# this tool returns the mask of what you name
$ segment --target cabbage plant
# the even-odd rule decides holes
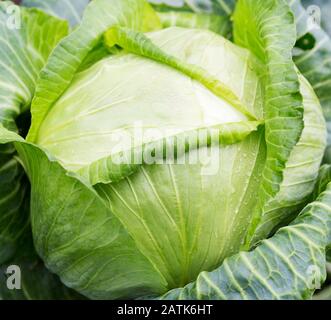
[[[324,100],[313,87],[325,90],[325,81],[318,85],[307,62],[315,55],[305,47],[312,34],[299,1],[271,0],[249,0],[229,1],[222,5],[215,1],[183,1],[182,5],[141,0],[110,0],[72,1],[70,11],[62,9],[69,3],[51,1],[44,8],[45,2],[26,0],[20,8],[7,1],[0,3],[1,72],[0,77],[0,174],[0,264],[27,264],[31,256],[46,265],[41,273],[47,288],[38,290],[54,293],[46,298],[83,296],[92,299],[130,299],[141,298],[178,299],[309,299],[326,279],[325,258],[331,235],[331,200],[330,167],[321,166],[327,144]],[[22,26],[7,25],[17,8]],[[27,245],[32,256],[22,253]]]

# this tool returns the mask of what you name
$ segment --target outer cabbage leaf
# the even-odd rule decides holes
[[[47,300],[64,299],[68,300],[75,299],[84,299],[79,294],[67,288],[63,285],[55,274],[50,273],[36,253],[33,244],[31,231],[28,227],[23,234],[19,242],[19,248],[15,252],[15,256],[8,260],[4,263],[0,263],[0,300]],[[19,266],[21,273],[21,289],[8,289],[7,284],[7,268],[14,265]],[[24,197],[24,206],[21,206],[20,213],[25,219],[29,211],[29,197]]]
[[[325,269],[325,249],[328,243],[328,236],[331,229],[331,184],[329,184],[325,192],[320,195],[317,200],[306,207],[292,224],[279,230],[272,238],[262,241],[260,245],[251,252],[243,252],[225,260],[221,267],[212,272],[204,272],[200,274],[197,280],[183,288],[174,290],[161,297],[163,299],[249,299],[309,299],[319,285],[325,281],[326,274]]]
[[[34,9],[19,8],[10,2],[0,2],[0,39],[1,43],[0,58],[0,123],[12,130],[17,130],[15,121],[20,114],[29,107],[35,87],[39,72],[53,48],[61,38],[67,34],[67,23],[51,17],[38,10]],[[4,262],[14,255],[19,245],[20,238],[28,228],[28,216],[22,208],[27,193],[28,185],[22,167],[14,156],[13,145],[7,144],[0,148],[0,250],[1,254],[0,263]],[[18,25],[13,22],[16,17]],[[33,31],[33,37],[30,36]]]
[[[28,7],[35,7],[40,9],[51,15],[58,17],[62,19],[68,20],[71,26],[73,27],[80,23],[85,7],[87,6],[90,0],[22,0],[21,5]]]
[[[261,195],[259,203],[248,239],[252,243],[267,236],[281,223],[286,223],[292,217],[295,210],[303,206],[313,188],[325,144],[324,122],[322,118],[318,102],[308,84],[303,80],[299,83],[299,76],[292,60],[292,49],[296,41],[296,31],[293,15],[285,1],[238,1],[234,15],[234,32],[235,42],[252,50],[266,64],[265,77],[265,116],[266,126],[267,160],[263,175],[263,182],[260,191]],[[306,147],[310,149],[309,153],[316,148],[314,157],[305,162],[301,155],[302,149]],[[296,185],[304,188],[305,192],[299,195],[293,192]],[[306,112],[307,128],[303,132],[303,121],[304,107]]]
[[[303,97],[304,113],[304,119],[305,125],[299,141],[293,149],[287,162],[283,173],[284,179],[280,185],[280,189],[276,196],[265,205],[261,220],[255,231],[253,242],[266,238],[273,232],[282,226],[286,225],[293,220],[298,213],[306,204],[310,202],[311,195],[314,190],[315,183],[324,152],[326,143],[326,130],[325,123],[318,99],[306,79],[299,75],[300,81],[300,90]]]
[[[153,3],[155,9],[162,11],[189,11],[199,13],[205,13],[209,14],[213,13],[218,15],[227,16],[231,16],[232,12],[235,5],[235,0],[148,0],[152,5]]]
[[[314,192],[312,195],[312,201],[316,199],[318,196],[320,194],[325,191],[326,188],[328,184],[331,180],[331,166],[326,164],[320,168],[318,179],[315,185]],[[331,245],[331,240],[330,243]]]
[[[164,27],[175,26],[191,28],[195,28],[208,29],[220,34],[230,39],[232,26],[230,18],[235,4],[235,0],[202,0],[185,0],[172,3],[171,1],[153,0],[149,0],[149,1],[159,13],[162,23]]]
[[[0,59],[0,122],[4,124],[7,128],[15,129],[16,127],[14,120],[21,112],[29,108],[35,88],[36,82],[39,76],[39,72],[44,65],[49,55],[57,43],[67,34],[68,30],[67,23],[56,18],[51,17],[36,9],[21,8],[8,1],[0,2],[0,38],[1,42]]]
[[[329,35],[312,20],[299,1],[297,0],[292,2],[292,9],[298,18],[297,21],[299,41],[298,41],[297,46],[300,50],[296,51],[294,59],[298,67],[303,74],[311,83],[322,105],[324,115],[328,123],[328,147],[325,156],[325,161],[330,163],[330,158],[331,130],[330,126],[331,116],[331,83],[330,79],[331,75],[331,63],[330,59],[331,53],[331,40]],[[322,12],[322,17],[328,13],[327,9]]]
[[[24,204],[25,198],[29,196],[28,189],[29,187],[23,170],[17,159],[13,158],[12,153],[6,156],[1,154],[0,161],[0,265],[6,262],[15,255],[21,243],[21,239],[29,227],[28,210],[24,210]]]
[[[61,284],[59,280],[46,269],[34,251],[32,243],[29,216],[29,184],[22,167],[14,152],[12,144],[13,138],[17,139],[17,135],[13,132],[8,132],[7,139],[3,139],[0,154],[0,294],[0,299],[43,299],[68,298],[73,295]],[[0,58],[0,123],[12,130],[17,130],[23,134],[29,120],[28,116],[22,116],[22,112],[27,113],[35,88],[35,84],[39,76],[39,72],[54,47],[60,39],[66,35],[68,30],[67,23],[58,19],[51,17],[36,9],[19,8],[9,1],[0,2],[0,39],[1,43]],[[13,264],[19,265],[23,273],[22,290],[7,290],[5,273],[8,266]]]
[[[202,14],[187,12],[168,11],[170,12],[162,12],[158,13],[161,20],[162,26],[165,28],[173,26],[177,26],[181,27],[190,28],[205,29],[213,31],[226,37],[228,37],[230,32],[231,26],[228,17],[212,14]]]
[[[133,298],[142,294],[164,292],[166,289],[164,280],[159,275],[158,271],[139,251],[131,237],[122,225],[92,188],[78,177],[71,176],[53,159],[48,156],[38,147],[25,143],[23,139],[6,130],[2,127],[0,135],[0,143],[6,142],[11,139],[17,141],[16,146],[29,176],[32,185],[31,196],[31,220],[34,237],[34,243],[38,253],[52,271],[59,275],[65,284],[92,298],[114,299],[124,297]],[[44,179],[46,174],[52,180],[52,184],[48,184],[49,180]],[[132,268],[137,272],[128,272]],[[61,189],[57,188],[60,183]]]

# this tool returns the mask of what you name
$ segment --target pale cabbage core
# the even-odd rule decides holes
[[[55,104],[44,120],[38,135],[38,144],[45,147],[69,169],[76,170],[93,162],[119,151],[129,149],[133,146],[131,138],[141,135],[144,142],[150,141],[191,129],[226,123],[238,122],[248,120],[244,115],[223,99],[210,92],[205,86],[173,68],[150,59],[130,54],[120,54],[103,59],[88,69],[76,75],[68,89]],[[148,35],[155,44],[174,55],[190,63],[203,67],[211,74],[227,85],[253,113],[260,108],[261,102],[260,84],[250,65],[250,56],[247,51],[239,48],[221,37],[210,32],[176,28],[171,28]],[[250,89],[246,88],[249,83]]]

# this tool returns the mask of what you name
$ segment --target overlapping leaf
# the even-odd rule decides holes
[[[32,125],[29,132],[28,140],[35,141],[42,121],[51,108],[53,103],[58,99],[68,86],[76,73],[89,55],[100,43],[101,37],[107,30],[116,25],[131,28],[138,31],[149,31],[161,26],[159,19],[148,3],[142,0],[125,0],[119,2],[116,0],[100,0],[94,1],[86,8],[84,21],[76,30],[60,43],[48,61],[40,76],[40,80],[38,84],[32,105]]]
[[[298,76],[292,58],[292,50],[296,41],[296,32],[293,15],[284,1],[271,1],[238,1],[234,15],[234,37],[236,43],[249,49],[265,64],[265,69],[262,73],[265,81],[265,107],[264,114],[266,131],[265,136],[268,150],[266,164],[263,173],[263,181],[260,191],[259,206],[253,222],[249,237],[254,233],[256,228],[260,223],[266,204],[276,196],[280,189],[285,168],[293,149],[301,137],[303,126],[303,103]]]

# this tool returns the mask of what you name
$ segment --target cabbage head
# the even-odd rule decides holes
[[[318,271],[318,281],[325,281],[325,251],[331,232],[331,184],[314,197],[326,144],[326,125],[319,99],[310,83],[293,60],[293,51],[297,41],[296,19],[291,8],[284,0],[238,0],[234,8],[232,25],[221,11],[212,14],[193,8],[191,2],[178,11],[165,10],[166,6],[149,4],[146,0],[95,0],[86,7],[82,20],[74,30],[60,40],[38,70],[35,83],[25,103],[31,110],[32,117],[26,140],[16,134],[9,120],[0,126],[0,143],[16,147],[17,153],[14,157],[27,173],[31,185],[30,214],[34,246],[47,268],[57,275],[66,286],[91,299],[155,298],[178,299],[309,299],[315,290],[309,278],[311,267]],[[22,86],[17,88],[15,99],[22,99],[26,82],[21,72]]]

